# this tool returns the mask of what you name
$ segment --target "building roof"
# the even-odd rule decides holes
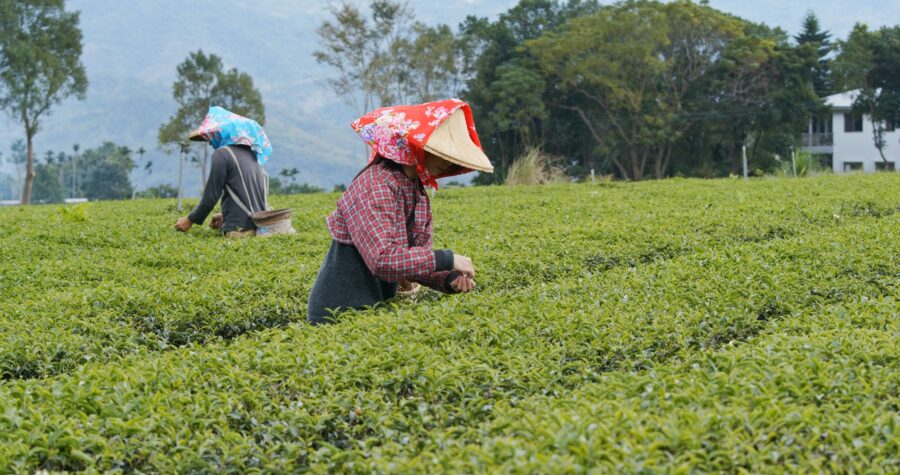
[[[854,101],[858,96],[861,91],[857,89],[832,95],[825,98],[825,103],[835,109],[851,109]]]

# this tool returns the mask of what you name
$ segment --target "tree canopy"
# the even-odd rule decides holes
[[[43,119],[49,114],[54,106],[71,96],[84,99],[89,83],[81,60],[82,40],[78,13],[66,11],[63,0],[0,0],[0,80],[0,106],[24,127],[27,150],[27,162],[22,197],[22,204],[29,204],[35,172],[34,167],[33,139],[39,130]]]
[[[187,140],[188,134],[200,124],[211,106],[221,106],[232,112],[255,120],[264,126],[265,121],[265,109],[260,92],[254,85],[251,77],[235,68],[226,70],[222,58],[214,54],[206,54],[201,50],[189,54],[188,58],[177,66],[177,77],[173,85],[173,97],[178,105],[176,113],[160,127],[158,134],[158,142],[166,150],[175,150],[179,144]],[[200,165],[201,185],[205,186],[208,149],[205,144],[198,145],[203,153],[195,153],[191,158]]]

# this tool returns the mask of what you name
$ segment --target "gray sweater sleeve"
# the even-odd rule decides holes
[[[228,172],[229,163],[222,152],[218,150],[212,154],[210,175],[207,182],[200,202],[188,216],[189,220],[195,224],[202,224],[221,197],[224,191]]]
[[[454,256],[451,250],[434,250],[436,266],[436,271],[448,271],[453,269]]]

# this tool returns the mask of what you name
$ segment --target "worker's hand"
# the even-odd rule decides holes
[[[224,221],[224,216],[220,213],[218,213],[213,216],[210,222],[209,227],[213,229],[221,229],[223,225]]]
[[[182,218],[178,219],[175,225],[175,229],[182,232],[187,232],[191,228],[193,224],[187,216]]]
[[[474,278],[475,270],[472,262],[470,258],[462,255],[454,254],[453,265],[453,270],[457,271],[469,277],[470,278]]]
[[[458,293],[466,293],[474,290],[476,286],[475,281],[471,277],[461,274],[455,279],[451,283],[451,288]]]

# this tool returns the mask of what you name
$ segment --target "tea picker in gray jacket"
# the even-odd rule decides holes
[[[256,226],[251,217],[252,213],[267,210],[268,178],[263,168],[272,152],[271,144],[262,127],[255,121],[230,112],[220,107],[211,107],[201,126],[188,137],[195,141],[207,141],[216,149],[212,156],[210,175],[200,202],[188,216],[179,219],[174,226],[178,231],[186,232],[195,224],[202,224],[221,198],[222,215],[215,216],[209,226],[220,229],[226,237],[241,237],[255,234]]]

